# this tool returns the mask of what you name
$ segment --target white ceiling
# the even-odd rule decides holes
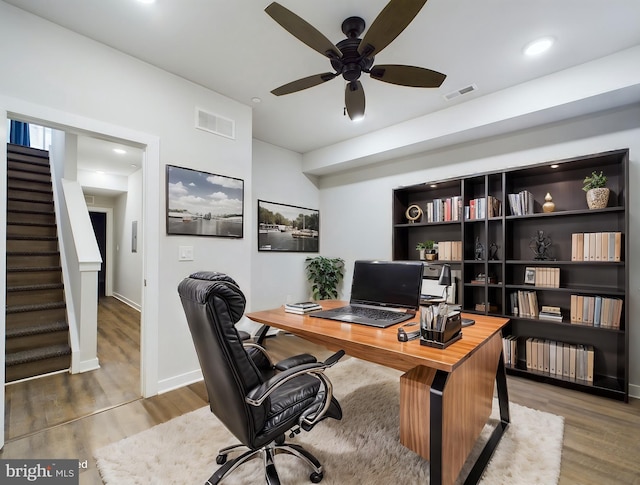
[[[158,0],[155,4],[145,5],[135,0],[3,0],[11,4],[253,107],[253,137],[297,152],[304,153],[458,104],[640,44],[640,0],[430,0],[404,32],[376,57],[376,63],[417,65],[445,73],[448,77],[439,89],[408,88],[380,82],[363,75],[362,80],[367,99],[365,120],[355,124],[343,115],[344,82],[339,78],[301,92],[279,97],[270,94],[271,90],[290,81],[331,70],[328,60],[293,37],[263,11],[270,0]],[[281,4],[309,22],[336,44],[345,37],[340,29],[342,21],[349,16],[361,16],[369,26],[388,0],[279,0]],[[525,58],[522,53],[523,46],[534,38],[551,35],[557,42],[549,54],[536,58]],[[447,102],[442,96],[471,84],[477,85],[477,92]],[[254,97],[262,98],[260,103],[252,103]]]

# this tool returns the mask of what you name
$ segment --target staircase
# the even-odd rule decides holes
[[[6,260],[7,264],[6,289],[6,383],[70,368],[71,352],[58,244],[48,152],[18,145],[7,144],[7,223]]]

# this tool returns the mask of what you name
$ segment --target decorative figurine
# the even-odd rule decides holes
[[[479,237],[476,237],[475,250],[475,260],[483,260],[484,254],[484,245],[480,242]]]
[[[536,235],[532,237],[529,246],[535,254],[535,260],[549,260],[550,258],[549,249],[552,242],[550,237],[546,236],[542,230],[538,230]]]
[[[499,246],[494,242],[492,242],[489,247],[489,260],[498,260],[498,258],[497,254]]]

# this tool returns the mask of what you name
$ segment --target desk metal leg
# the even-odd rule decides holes
[[[256,338],[257,336],[256,343],[261,346],[263,342],[267,335],[267,333],[271,327],[268,325],[263,325],[256,333]]]
[[[442,448],[443,440],[443,395],[449,374],[443,371],[436,371],[430,390],[430,485],[441,485],[443,478],[443,452]],[[465,480],[464,484],[469,485],[478,483],[500,440],[510,421],[509,406],[505,367],[502,353],[501,352],[496,373],[496,385],[500,416],[500,421],[492,433]]]
[[[442,485],[442,465],[443,455],[442,451],[443,435],[443,393],[450,373],[438,370],[435,375],[430,390],[430,485]]]
[[[478,483],[500,440],[510,422],[509,403],[503,354],[501,352],[496,375],[496,385],[500,415],[500,421],[494,430],[465,481],[463,485],[469,485]]]

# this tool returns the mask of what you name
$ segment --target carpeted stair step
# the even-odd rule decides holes
[[[10,382],[52,372],[69,369],[71,361],[71,347],[67,344],[59,344],[51,346],[30,350],[13,353],[7,353],[5,362],[6,368],[6,382]]]
[[[55,224],[55,213],[52,209],[48,210],[36,210],[14,209],[7,209],[7,223],[25,222],[51,224]]]
[[[7,199],[7,210],[22,210],[45,211],[54,211],[54,204],[52,200],[34,200],[31,198],[9,197]]]
[[[46,237],[9,236],[9,234],[6,239],[6,250],[10,252],[29,251],[33,252],[54,251],[58,251],[58,242],[57,237],[48,236]]]
[[[47,266],[45,267],[31,267],[7,268],[6,282],[7,286],[23,286],[35,284],[60,283],[62,280],[62,271],[60,266]]]
[[[19,286],[9,286],[6,290],[6,306],[18,306],[32,304],[35,302],[42,303],[50,303],[64,301],[64,285],[61,283],[56,283],[52,284],[39,284]]]
[[[47,190],[24,189],[16,188],[15,189],[7,185],[7,198],[14,198],[29,199],[35,201],[53,201],[53,194],[51,189]]]
[[[64,301],[42,303],[10,306],[6,308],[6,327],[7,331],[39,324],[57,321],[66,320],[66,305]]]
[[[12,353],[21,352],[27,350],[69,343],[69,329],[67,321],[59,321],[45,322],[38,324],[7,329],[6,334],[6,353]]]
[[[28,160],[20,160],[16,158],[12,158],[8,157],[7,162],[7,171],[12,170],[18,172],[33,174],[44,175],[51,176],[50,167],[48,163],[40,163],[38,162],[34,163]]]
[[[57,235],[56,224],[54,223],[21,222],[13,222],[7,221],[6,232],[7,230],[7,236],[44,236],[49,237]]]
[[[49,173],[44,173],[28,169],[8,167],[7,172],[7,176],[8,180],[17,180],[29,182],[35,182],[51,184],[51,177]]]
[[[15,144],[7,144],[7,158],[15,159],[25,161],[36,164],[44,164],[49,165],[49,151]]]
[[[25,179],[24,177],[11,177],[7,176],[7,188],[15,190],[24,190],[42,192],[48,192],[52,190],[52,183],[50,179],[42,181],[36,180]]]
[[[7,267],[12,268],[29,267],[56,266],[60,266],[60,255],[59,251],[43,251],[41,252],[27,251],[6,252],[6,263]]]

